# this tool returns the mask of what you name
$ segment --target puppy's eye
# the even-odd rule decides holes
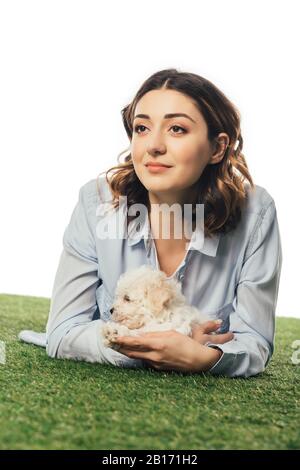
[[[130,301],[130,299],[128,295],[125,295],[124,298],[125,301]]]

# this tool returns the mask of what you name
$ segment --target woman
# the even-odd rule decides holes
[[[263,372],[271,357],[274,347],[275,314],[282,260],[281,242],[274,200],[264,188],[253,184],[242,150],[243,144],[238,111],[225,95],[209,81],[195,74],[169,69],[156,72],[144,82],[131,103],[122,110],[124,126],[130,141],[130,152],[123,162],[107,171],[116,170],[110,179],[102,177],[88,182],[80,190],[79,199],[63,237],[64,246],[55,279],[46,331],[46,350],[50,357],[67,358],[92,362],[104,362],[126,367],[152,367],[158,370],[172,370],[184,372],[209,372],[216,375],[248,377]],[[211,320],[193,330],[193,336],[189,337],[174,331],[149,333],[136,338],[118,337],[119,352],[103,346],[100,331],[104,321],[109,319],[117,280],[122,273],[143,264],[150,264],[179,280],[187,301],[209,315]],[[168,238],[161,235],[160,206],[169,208],[175,204],[182,208],[189,203],[192,208],[192,238],[186,237],[184,230],[181,238],[175,236],[175,225],[183,225],[184,219],[173,215]],[[99,223],[115,223],[117,219],[124,231],[117,236],[100,237]],[[137,231],[137,219],[130,210],[137,202],[147,207],[148,215]],[[204,204],[203,231],[196,222],[196,206]],[[104,212],[103,195],[113,211]],[[121,197],[126,198],[127,212],[120,203]],[[219,330],[218,318],[224,322]]]

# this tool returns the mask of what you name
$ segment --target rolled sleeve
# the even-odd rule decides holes
[[[250,239],[245,259],[242,267],[239,281],[236,287],[235,310],[230,316],[230,329],[234,334],[234,338],[229,342],[222,344],[217,344],[209,341],[206,345],[220,349],[223,353],[215,365],[208,371],[212,374],[223,375],[230,377],[248,377],[263,372],[274,351],[275,313],[277,301],[282,262],[282,254],[281,241],[275,205],[273,199],[260,214]]]
[[[141,365],[142,363],[104,346],[102,342],[101,331],[104,321],[100,319],[93,320],[94,314],[98,307],[96,297],[96,291],[102,281],[98,275],[98,260],[93,232],[89,224],[88,213],[89,208],[85,185],[79,190],[79,198],[63,237],[63,247],[55,277],[50,304],[50,309],[46,329],[46,351],[50,357],[105,363],[127,367],[136,367]]]

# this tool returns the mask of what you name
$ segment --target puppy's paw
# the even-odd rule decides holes
[[[105,347],[109,347],[112,348],[117,349],[117,344],[115,344],[117,337],[120,336],[119,331],[117,325],[110,323],[106,323],[108,324],[103,325],[102,329],[103,343]]]

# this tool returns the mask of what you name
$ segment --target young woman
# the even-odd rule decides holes
[[[186,372],[207,372],[231,377],[256,375],[264,370],[272,355],[274,346],[275,313],[282,261],[281,242],[274,200],[264,188],[253,184],[242,150],[243,144],[238,111],[226,96],[211,82],[196,74],[167,69],[155,73],[144,82],[131,103],[122,110],[124,126],[130,141],[129,153],[123,162],[107,171],[106,176],[91,180],[80,188],[79,199],[63,237],[64,245],[54,283],[44,345],[49,356],[94,362],[104,362],[126,367],[151,367],[157,370],[172,370]],[[143,264],[150,264],[179,280],[187,301],[209,315],[212,320],[194,329],[192,338],[173,331],[149,333],[136,338],[118,337],[118,351],[103,346],[100,331],[103,322],[109,319],[116,285],[120,274]],[[162,226],[159,207],[170,207],[175,204],[183,208],[186,203],[192,206],[192,237],[187,239],[184,230],[181,239],[175,236],[174,226],[180,219],[174,216],[169,222],[170,236],[166,238],[161,235]],[[99,223],[109,223],[116,226],[124,231],[118,236],[99,237]],[[142,225],[129,209],[138,203],[147,207],[147,215]],[[199,203],[204,205],[204,231],[196,223],[196,207]],[[104,211],[103,196],[113,210]],[[120,197],[126,197],[126,211],[120,203]],[[116,170],[110,179],[107,174],[112,170]],[[222,328],[217,321],[222,319]]]

